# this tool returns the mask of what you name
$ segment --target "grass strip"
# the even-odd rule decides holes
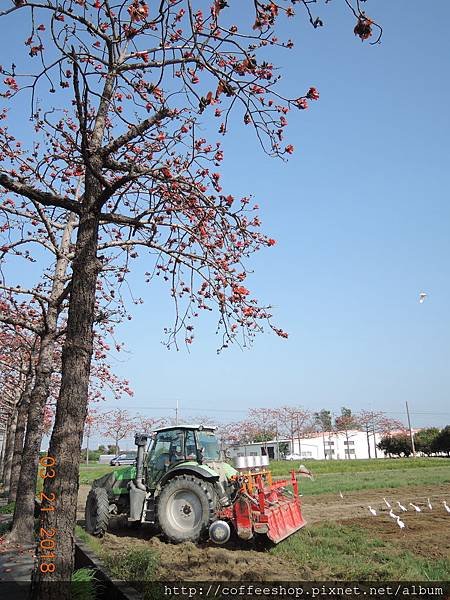
[[[450,465],[446,468],[439,467],[411,469],[381,470],[372,472],[336,473],[314,473],[314,480],[300,478],[300,491],[305,495],[315,495],[327,493],[333,493],[368,490],[373,489],[394,489],[413,486],[425,486],[450,484]]]
[[[362,527],[357,525],[345,525],[327,522],[314,525],[292,536],[271,550],[271,554],[288,560],[296,565],[300,574],[303,567],[313,572],[315,580],[330,581],[336,580],[359,581],[403,580],[416,581],[448,581],[450,577],[450,563],[447,559],[429,560],[416,555],[409,549],[402,548],[401,544],[392,540],[386,541],[373,536]]]
[[[450,459],[446,458],[430,457],[416,458],[383,459],[363,459],[341,460],[315,460],[289,461],[270,461],[270,469],[275,476],[288,474],[293,467],[296,471],[301,463],[316,474],[333,473],[347,473],[368,472],[406,470],[412,470],[434,468],[450,468]]]

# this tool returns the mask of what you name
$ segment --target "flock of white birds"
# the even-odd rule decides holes
[[[386,506],[389,510],[389,515],[397,524],[402,531],[406,526],[404,522],[399,515],[395,514],[389,501],[383,496],[383,500]],[[421,513],[424,510],[417,505],[411,502],[409,504],[413,511]],[[370,506],[367,507],[372,516],[377,516],[379,514],[376,509],[369,505]],[[401,502],[397,501],[398,508],[403,512],[408,512],[408,510]],[[450,507],[444,499],[442,503],[446,511],[446,512],[450,514]],[[433,509],[433,507],[429,497],[427,499],[427,507],[431,512]],[[344,497],[341,491],[339,491],[339,495],[342,500]]]

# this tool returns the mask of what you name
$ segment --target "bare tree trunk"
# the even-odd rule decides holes
[[[11,454],[12,457],[12,442],[11,438],[12,436],[11,427],[13,423],[14,419],[14,408],[11,413],[8,417],[6,423],[6,427],[4,432],[3,451],[0,479],[4,484],[6,480],[8,457]]]
[[[24,447],[24,440],[30,397],[30,390],[32,383],[32,375],[30,372],[27,376],[26,387],[21,397],[18,407],[17,420],[11,468],[10,487],[8,501],[12,503],[16,501],[17,492]]]
[[[34,514],[36,482],[39,460],[39,454],[43,433],[43,422],[45,405],[49,394],[51,377],[53,370],[53,358],[54,340],[53,335],[47,334],[41,338],[41,342],[36,371],[35,383],[31,394],[28,413],[28,422],[22,458],[18,487],[20,491],[17,497],[12,526],[8,539],[16,542],[20,541],[30,543],[34,542]],[[50,321],[50,310],[46,322]]]
[[[53,283],[46,316],[46,332],[41,336],[39,352],[36,368],[34,386],[31,394],[28,415],[28,421],[18,487],[20,491],[16,503],[12,528],[8,538],[12,541],[34,541],[34,516],[36,481],[39,463],[39,454],[43,433],[44,410],[48,398],[53,370],[53,359],[59,312],[59,299],[64,290],[65,280],[68,263],[66,252],[70,244],[72,234],[77,218],[71,215],[68,219],[62,238],[60,246],[60,253],[56,262]]]
[[[376,437],[375,424],[374,421],[372,425],[373,427],[374,448],[374,453],[376,459],[377,457],[377,448]]]
[[[4,464],[5,446],[6,443],[7,429],[6,430],[8,418],[6,421],[5,426],[3,430],[1,430],[2,438],[2,445],[0,455],[0,482],[2,481],[3,477],[3,466]]]
[[[9,491],[13,457],[15,436],[17,425],[18,416],[17,409],[17,404],[14,405],[13,411],[10,417],[7,432],[5,454],[3,472],[4,491],[5,495],[9,495]],[[17,396],[18,401],[19,396]]]
[[[301,458],[301,434],[300,429],[298,415],[296,420],[297,424],[297,433],[299,449],[299,455]]]
[[[89,377],[93,348],[93,328],[95,313],[96,281],[102,265],[97,257],[99,219],[95,204],[96,199],[92,198],[93,188],[98,188],[98,182],[90,174],[86,179],[85,196],[91,199],[91,212],[86,211],[80,218],[73,271],[66,335],[62,356],[62,376],[60,392],[57,404],[55,422],[50,441],[49,454],[57,462],[54,471],[47,470],[49,477],[45,478],[44,493],[48,496],[56,494],[55,510],[42,513],[41,526],[46,530],[56,529],[56,559],[40,561],[40,568],[50,562],[55,566],[54,571],[45,573],[36,570],[32,595],[42,600],[70,600],[70,587],[61,583],[70,581],[74,563],[74,537],[79,479],[79,468],[84,424],[87,413]]]

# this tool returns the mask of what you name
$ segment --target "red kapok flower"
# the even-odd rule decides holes
[[[147,4],[143,0],[137,1],[139,0],[133,0],[132,4],[128,8],[128,12],[131,18],[132,22],[138,22],[147,18],[149,11]]]
[[[366,17],[360,16],[354,30],[355,35],[358,35],[362,41],[368,38],[372,35],[372,27],[373,21]]]
[[[314,87],[311,87],[308,92],[307,94],[307,98],[313,100],[318,100],[319,98],[319,94],[318,90]]]
[[[308,107],[308,103],[306,99],[304,98],[298,98],[295,102],[298,108],[303,109],[307,109]]]
[[[290,144],[285,147],[285,152],[289,154],[293,154],[294,150],[294,146]]]
[[[248,295],[250,293],[248,289],[242,286],[236,286],[233,288],[233,292],[235,295],[244,296]]]

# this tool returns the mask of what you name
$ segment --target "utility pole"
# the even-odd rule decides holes
[[[406,409],[408,424],[410,437],[413,457],[417,456],[416,455],[415,448],[414,437],[411,426],[410,416],[409,411],[408,403],[406,400],[405,405],[406,403]]]
[[[175,419],[176,423],[174,424],[178,425],[178,415],[179,409],[178,398],[176,401],[175,415]]]

